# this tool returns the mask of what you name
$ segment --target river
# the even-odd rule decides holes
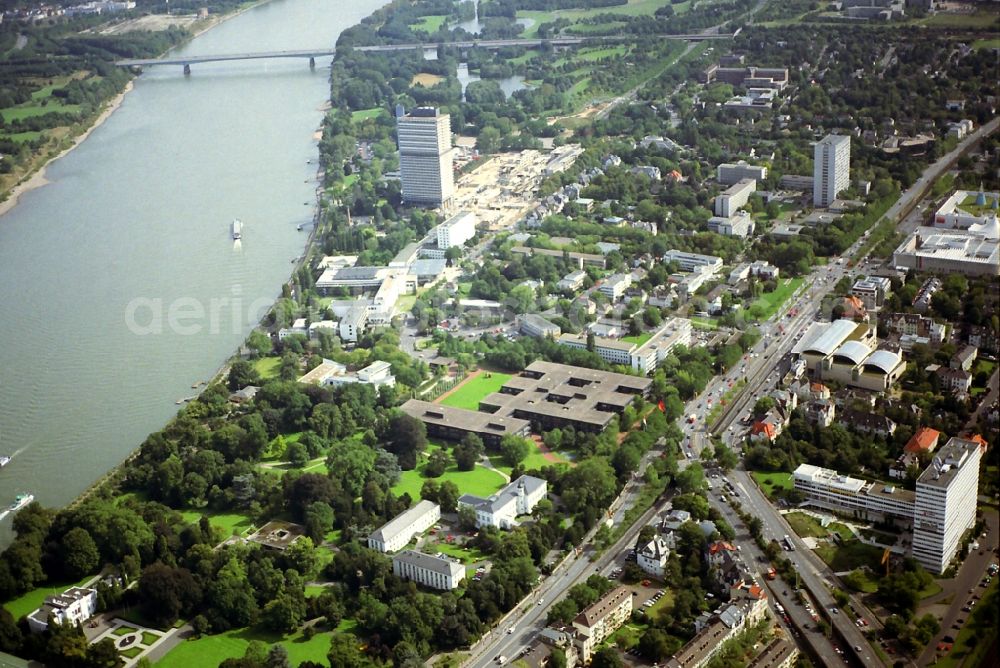
[[[189,78],[176,65],[147,68],[116,112],[76,149],[47,168],[48,185],[22,195],[18,205],[0,219],[0,454],[14,457],[0,472],[0,506],[9,503],[17,493],[30,492],[45,506],[63,506],[117,464],[177,412],[176,400],[196,394],[192,384],[209,379],[243,340],[294,267],[289,260],[301,254],[308,233],[295,228],[311,222],[316,189],[317,131],[329,93],[327,57],[312,72],[306,60],[243,61],[195,65]],[[386,3],[382,0],[274,0],[223,23],[179,50],[192,55],[332,47],[341,32]],[[234,244],[229,225],[235,217],[244,221],[243,241]],[[0,523],[0,545],[10,542],[10,517]]]

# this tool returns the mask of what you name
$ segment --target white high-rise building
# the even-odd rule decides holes
[[[430,107],[417,107],[404,115],[401,108],[397,108],[397,135],[399,151],[403,201],[409,204],[436,206],[447,206],[454,194],[450,116]]]
[[[931,464],[917,480],[912,549],[913,557],[932,573],[941,573],[946,569],[959,548],[963,534],[975,524],[981,452],[980,444],[974,441],[953,437],[936,454]]]
[[[850,179],[850,136],[830,134],[814,145],[814,187],[813,202],[815,207],[826,207],[837,198],[838,194],[849,187]]]

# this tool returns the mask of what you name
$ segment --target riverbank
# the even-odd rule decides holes
[[[0,218],[18,204],[20,196],[51,183],[44,177],[49,166],[72,151],[88,138],[92,132],[102,125],[122,104],[126,96],[134,87],[134,77],[118,95],[110,101],[87,128],[73,139],[71,145],[46,160],[36,168],[27,172],[23,178],[5,194],[4,198],[0,203]],[[192,32],[190,37],[159,55],[162,56],[188,43],[199,36],[233,18],[270,1],[271,0],[258,0],[236,11],[206,20],[207,24]]]
[[[36,170],[15,186],[9,191],[7,199],[0,203],[0,217],[15,206],[16,206],[21,196],[30,191],[48,184],[49,182],[45,177],[47,167],[55,161],[65,156],[76,148],[89,137],[91,133],[103,124],[121,105],[125,97],[133,88],[133,81],[129,81],[121,93],[111,100],[88,128],[74,138],[71,144],[56,155],[47,160]]]

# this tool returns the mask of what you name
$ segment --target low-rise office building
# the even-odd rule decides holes
[[[475,434],[489,447],[498,448],[503,437],[509,434],[524,436],[529,435],[531,424],[528,420],[453,407],[411,398],[400,407],[403,412],[423,422],[429,437],[460,441],[469,433]]]
[[[557,283],[557,287],[559,290],[575,292],[581,288],[587,276],[586,272],[582,270],[578,270],[566,275]]]
[[[728,236],[737,236],[743,238],[750,236],[755,232],[755,224],[750,214],[743,210],[737,210],[730,217],[716,216],[709,218],[707,225],[709,231]]]
[[[671,249],[666,252],[663,257],[663,262],[676,262],[682,271],[692,271],[699,267],[710,267],[717,271],[721,270],[723,263],[722,258],[715,256],[680,251],[675,249]]]
[[[885,299],[891,293],[891,282],[887,277],[870,276],[856,281],[852,287],[851,294],[859,298],[867,309],[876,309],[881,307]]]
[[[374,361],[366,367],[355,372],[348,372],[346,366],[331,360],[323,359],[321,364],[298,379],[300,383],[318,385],[326,387],[335,387],[341,385],[355,383],[369,384],[378,387],[384,386],[393,387],[395,383],[395,378],[391,372],[391,363],[383,361]]]
[[[368,536],[367,542],[370,549],[385,553],[398,551],[404,547],[417,535],[421,534],[440,520],[440,505],[427,500],[422,500],[414,506],[401,513]]]
[[[548,320],[537,314],[523,314],[517,317],[517,323],[520,333],[536,338],[555,338],[560,336],[561,332],[561,328]]]
[[[1000,246],[996,229],[979,231],[955,229],[944,232],[932,227],[919,227],[894,251],[893,262],[896,267],[940,274],[957,273],[973,276],[1000,276]]]
[[[463,564],[442,555],[430,555],[411,550],[407,550],[395,555],[392,560],[393,573],[400,578],[413,581],[430,588],[446,591],[455,590],[465,577],[465,568]]]
[[[501,529],[510,529],[517,525],[516,517],[530,514],[539,501],[545,498],[547,491],[547,483],[544,479],[523,475],[488,498],[484,498],[469,494],[462,495],[458,500],[458,505],[472,508],[476,514],[476,522],[478,527],[492,526]]]
[[[630,274],[615,274],[605,279],[599,287],[599,291],[606,296],[613,303],[619,301],[632,283]]]

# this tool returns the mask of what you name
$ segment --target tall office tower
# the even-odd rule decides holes
[[[447,207],[453,196],[454,188],[450,123],[450,116],[430,107],[418,107],[404,114],[402,107],[397,107],[397,129],[403,201],[408,204]]]
[[[814,192],[813,201],[815,207],[826,207],[837,198],[838,194],[848,188],[850,180],[850,137],[841,135],[828,135],[814,145]]]
[[[912,546],[913,557],[932,573],[941,573],[946,569],[960,547],[963,534],[975,525],[981,453],[980,443],[952,436],[945,446],[936,453],[932,462],[917,480]]]

